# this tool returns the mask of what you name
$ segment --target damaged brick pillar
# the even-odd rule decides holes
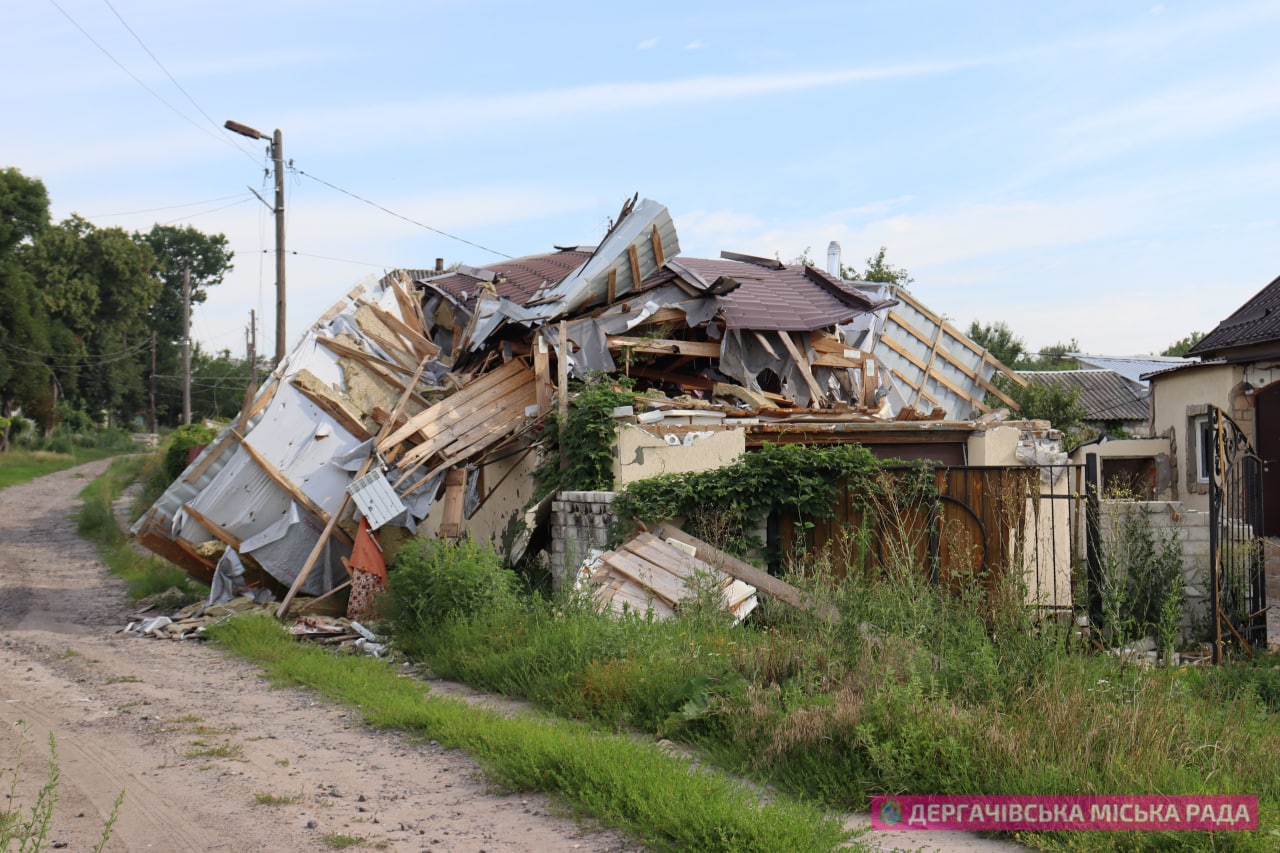
[[[554,588],[559,589],[568,578],[570,584],[578,566],[593,548],[603,550],[607,548],[609,529],[614,520],[612,505],[617,493],[606,491],[566,491],[559,494],[552,505],[552,546],[551,569]]]

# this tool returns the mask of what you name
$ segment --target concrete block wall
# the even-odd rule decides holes
[[[1209,513],[1185,508],[1180,501],[1120,501],[1102,500],[1102,533],[1104,541],[1117,526],[1125,510],[1145,512],[1157,549],[1171,532],[1182,554],[1181,570],[1185,602],[1182,623],[1184,638],[1195,639],[1195,631],[1205,624],[1209,615],[1210,583],[1209,573],[1210,537]]]
[[[609,529],[615,519],[611,507],[617,493],[610,491],[565,491],[558,494],[552,505],[551,569],[554,587],[558,589],[567,577],[571,578],[581,562],[592,548],[603,549],[607,546]]]

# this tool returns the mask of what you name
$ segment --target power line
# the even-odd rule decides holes
[[[430,226],[392,210],[384,206],[301,170],[295,169],[296,173],[333,189],[378,209],[395,217],[442,236],[508,259],[515,259],[511,255],[501,252]]]
[[[158,224],[165,225],[169,225],[212,213],[231,208],[255,200],[254,196],[250,195],[235,202],[217,207],[194,213]]]
[[[109,0],[104,0],[105,4],[125,28],[134,38],[142,48],[174,85],[214,128],[220,129],[220,125],[204,110],[169,71],[120,14]]]
[[[181,111],[144,82],[110,52],[99,42],[55,0],[48,0],[54,7],[101,52],[153,97],[185,121],[220,142],[229,145],[242,154],[257,162],[253,156],[222,134],[214,133]]]
[[[105,214],[85,215],[85,219],[92,220],[164,211],[214,203],[242,197],[243,193],[236,194],[188,203],[151,208]]]
[[[296,250],[290,250],[286,253],[288,254],[337,262],[387,269],[393,269],[397,265],[362,261],[358,260],[334,257],[304,252],[300,252]],[[271,251],[263,249],[265,255]]]

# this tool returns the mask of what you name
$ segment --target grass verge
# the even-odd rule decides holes
[[[875,794],[1141,795],[1257,795],[1260,807],[1260,830],[1206,833],[1026,832],[1017,839],[1037,849],[1072,851],[1280,850],[1280,725],[1270,703],[1277,690],[1274,664],[1212,668],[1145,668],[1091,652],[1074,641],[1069,626],[1036,621],[1018,592],[958,594],[929,584],[923,572],[890,569],[873,579],[850,576],[835,582],[816,560],[791,575],[819,600],[835,603],[844,617],[837,626],[770,601],[741,626],[696,608],[672,620],[603,617],[582,602],[490,597],[477,607],[444,610],[427,576],[443,563],[473,573],[472,587],[497,568],[461,546],[453,563],[438,553],[416,563],[400,554],[390,574],[392,643],[439,675],[535,702],[554,713],[604,727],[631,727],[697,746],[721,767],[837,810],[862,810]]]
[[[80,448],[71,453],[61,453],[46,451],[35,451],[15,449],[0,455],[0,488],[27,482],[36,478],[118,454],[122,451],[117,449],[99,448]]]
[[[488,768],[495,778],[514,789],[543,791],[557,795],[578,810],[663,847],[712,851],[813,851],[833,849],[849,838],[838,822],[817,808],[782,796],[761,806],[757,793],[717,772],[693,769],[687,761],[666,755],[654,746],[626,736],[602,733],[572,722],[518,717],[510,718],[454,700],[428,696],[422,683],[400,677],[386,661],[356,656],[340,656],[293,642],[272,619],[247,615],[210,628],[209,638],[264,668],[276,684],[305,686],[359,710],[371,726],[404,731],[465,750]]]
[[[77,528],[80,535],[97,543],[101,556],[113,574],[125,581],[130,597],[135,600],[176,588],[193,600],[206,594],[204,588],[195,583],[181,569],[162,559],[141,555],[134,549],[126,532],[121,529],[114,512],[114,501],[154,463],[150,456],[134,455],[115,459],[104,474],[86,486],[80,494],[82,505],[77,515]]]

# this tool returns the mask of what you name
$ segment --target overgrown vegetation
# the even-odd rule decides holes
[[[1185,599],[1182,575],[1182,550],[1176,535],[1171,529],[1158,534],[1152,527],[1149,514],[1143,503],[1113,495],[1107,502],[1104,514],[1100,590],[1102,623],[1098,626],[1105,640],[1112,645],[1120,645],[1144,637],[1153,637],[1168,659],[1179,640]]]
[[[715,851],[810,851],[831,850],[848,836],[838,823],[814,807],[779,796],[762,805],[756,793],[712,770],[691,768],[691,764],[627,735],[605,734],[577,724],[528,716],[508,717],[454,700],[429,696],[421,682],[405,678],[386,661],[360,656],[335,656],[317,648],[292,642],[273,619],[246,615],[209,628],[210,639],[262,666],[278,684],[307,686],[358,709],[372,726],[401,730],[465,750],[487,767],[496,779],[516,790],[539,790],[556,794],[574,807],[664,848]]]
[[[85,487],[80,494],[82,505],[77,514],[77,530],[80,535],[97,543],[102,558],[112,572],[127,583],[129,596],[135,600],[176,588],[190,601],[205,595],[205,590],[193,581],[179,568],[161,558],[140,555],[115,517],[114,502],[129,485],[139,478],[141,472],[154,467],[153,457],[131,456],[114,460],[103,475]]]
[[[703,472],[659,476],[631,484],[618,497],[613,508],[623,528],[630,529],[634,518],[648,524],[674,519],[683,519],[690,534],[713,541],[738,556],[763,545],[752,531],[773,510],[790,510],[807,520],[832,516],[838,482],[843,480],[856,500],[868,504],[886,488],[879,475],[883,467],[866,448],[855,443],[820,447],[804,447],[796,445],[767,445],[722,468]],[[923,500],[932,496],[932,482],[927,478],[905,478],[900,485],[904,499]]]
[[[612,468],[614,436],[614,421],[610,414],[615,408],[633,405],[635,400],[629,379],[603,374],[589,376],[575,387],[567,417],[562,424],[558,412],[553,412],[546,420],[544,430],[550,439],[544,448],[543,461],[534,474],[537,485],[535,500],[558,490],[604,490],[612,488]],[[559,462],[562,450],[568,464],[562,469]]]
[[[1036,620],[1022,602],[1018,577],[1007,577],[1008,595],[987,597],[977,588],[956,592],[930,584],[906,546],[895,550],[902,559],[872,578],[856,572],[836,583],[832,557],[840,543],[827,554],[806,554],[792,566],[790,579],[842,612],[838,625],[769,600],[741,627],[702,610],[665,622],[632,614],[614,620],[579,599],[523,599],[521,605],[452,616],[405,634],[403,622],[395,627],[395,642],[440,675],[529,700],[560,715],[611,728],[631,728],[694,745],[720,766],[836,809],[865,809],[872,794],[912,792],[988,794],[1257,794],[1261,802],[1262,830],[1215,834],[1021,833],[1022,842],[1046,850],[1270,850],[1280,823],[1280,782],[1270,768],[1280,757],[1280,730],[1260,693],[1271,685],[1265,669],[1234,680],[1177,668],[1145,668],[1089,651],[1068,625]],[[1128,610],[1134,625],[1159,613],[1155,601]],[[394,569],[389,582],[393,598],[414,595]]]

